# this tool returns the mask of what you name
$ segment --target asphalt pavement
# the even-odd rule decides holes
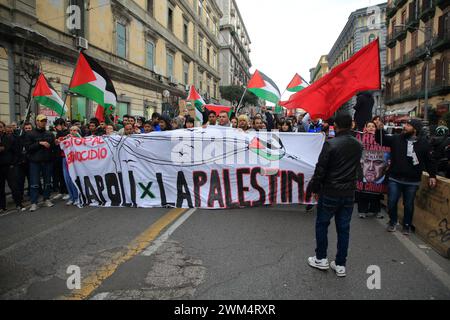
[[[197,300],[238,300],[371,299],[450,299],[450,261],[441,257],[414,235],[408,237],[398,234],[390,234],[385,231],[385,222],[372,218],[360,220],[355,213],[352,223],[350,250],[346,278],[337,278],[333,271],[319,271],[307,266],[306,258],[314,255],[314,214],[306,214],[304,206],[283,206],[214,211],[202,210],[111,208],[85,208],[67,207],[60,200],[54,208],[42,208],[34,213],[20,213],[12,211],[0,217],[0,299],[92,299],[96,300],[137,299],[168,300],[176,299]],[[333,223],[330,227],[329,258],[333,259],[336,252],[336,238]],[[373,266],[379,269],[379,288],[368,288]],[[79,270],[80,289],[76,289],[76,273],[73,268]]]

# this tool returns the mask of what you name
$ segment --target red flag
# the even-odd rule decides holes
[[[313,118],[329,119],[337,109],[354,96],[357,92],[369,90],[381,90],[379,44],[379,40],[377,39],[362,49],[347,61],[337,66],[328,74],[303,90],[291,96],[289,100],[278,103],[288,109],[295,109],[300,108],[309,112]]]
[[[210,111],[215,111],[218,116],[220,112],[224,111],[228,113],[230,113],[232,111],[232,107],[219,105],[204,105],[206,106],[204,107]]]
[[[98,122],[104,122],[105,120],[105,111],[103,106],[99,105],[98,104],[96,112],[95,117],[96,118],[100,121]]]

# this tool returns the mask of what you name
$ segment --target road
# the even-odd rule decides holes
[[[219,211],[166,209],[100,208],[91,207],[81,209],[66,206],[60,201],[54,208],[42,208],[34,213],[18,213],[12,211],[0,217],[0,299],[136,299],[237,300],[370,299],[450,299],[450,261],[439,256],[413,234],[409,239],[399,234],[394,235],[385,232],[384,223],[374,219],[361,220],[355,217],[352,222],[350,251],[346,278],[337,278],[332,271],[323,272],[310,268],[306,262],[308,256],[314,255],[314,214],[307,214],[302,206],[283,206]],[[368,267],[374,265],[380,268],[381,289],[370,290],[367,285]],[[67,279],[76,274],[70,266],[80,267],[81,289],[68,290]],[[330,258],[335,254],[336,240],[334,229],[330,230]]]

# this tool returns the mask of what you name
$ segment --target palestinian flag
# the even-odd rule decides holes
[[[273,138],[269,141],[265,141],[256,136],[250,143],[249,150],[261,157],[267,160],[272,161],[278,161],[282,159],[286,155],[286,151],[280,139]]]
[[[297,73],[289,84],[287,88],[287,91],[295,93],[300,91],[304,89],[310,85],[299,75]]]
[[[113,115],[117,101],[117,95],[111,80],[102,67],[92,58],[81,52],[69,87],[70,91],[90,99],[98,103],[103,109],[106,116]]]
[[[256,70],[254,74],[248,84],[247,89],[258,97],[265,100],[276,104],[280,100],[281,96],[280,91],[274,82],[268,77],[260,71]]]
[[[201,96],[199,95],[194,86],[191,86],[187,100],[189,101],[193,101],[194,103],[196,116],[196,120],[202,123],[203,124],[204,123],[203,112],[203,107],[205,106],[205,102]]]
[[[36,102],[51,109],[60,115],[64,115],[67,109],[63,101],[59,96],[55,90],[50,84],[42,73],[41,73],[37,81],[34,89],[33,96]]]

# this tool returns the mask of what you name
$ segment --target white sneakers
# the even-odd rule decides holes
[[[56,200],[62,199],[64,195],[60,193],[57,194],[51,199]]]
[[[331,269],[335,271],[336,275],[339,277],[346,277],[346,268],[344,266],[340,266],[336,265],[335,261],[332,261],[330,265]]]
[[[308,264],[312,267],[321,270],[328,270],[330,267],[328,260],[329,259],[325,259],[319,260],[315,257],[309,257],[308,260]]]
[[[336,275],[339,277],[346,277],[346,269],[344,266],[340,266],[336,265],[335,261],[332,261],[330,264],[327,259],[318,260],[316,257],[309,257],[308,260],[308,264],[312,267],[323,271],[331,269],[335,271]]]
[[[31,212],[35,212],[38,208],[37,204],[32,204],[29,210]]]
[[[66,206],[70,206],[74,204],[75,203],[71,200],[70,200],[66,202]]]
[[[68,194],[67,194],[63,196],[62,200],[69,200],[70,199],[70,195]]]
[[[55,205],[49,200],[45,200],[44,203],[45,206],[48,207],[52,207]]]

